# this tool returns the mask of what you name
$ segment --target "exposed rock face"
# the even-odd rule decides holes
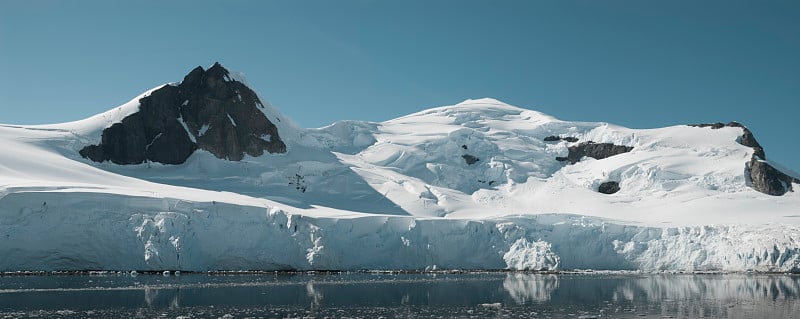
[[[191,71],[178,86],[167,85],[140,99],[140,111],[103,130],[101,144],[88,146],[79,151],[82,156],[97,162],[110,161],[117,164],[137,164],[149,161],[171,164],[181,164],[197,149],[207,150],[219,158],[230,160],[241,160],[245,155],[260,156],[266,151],[272,153],[284,153],[287,145],[281,140],[277,127],[258,109],[264,107],[255,92],[243,84],[230,78],[228,71],[217,62],[208,70],[198,67]]]
[[[550,135],[552,136],[548,136],[543,139],[546,142],[551,142],[563,140],[564,141],[571,142],[577,142],[579,139],[575,137],[568,136],[566,137],[554,136],[556,135]]]
[[[726,126],[724,125],[726,124],[719,122],[715,123],[709,123],[693,124],[689,124],[686,126],[697,127],[701,127],[701,128],[705,127],[709,127],[713,129],[718,129]]]
[[[480,159],[472,155],[466,154],[464,155],[462,155],[462,157],[468,165],[472,165],[478,162]]]
[[[753,148],[754,152],[750,161],[745,164],[745,174],[748,179],[749,186],[760,192],[771,195],[779,196],[793,190],[792,183],[800,183],[800,180],[791,177],[780,171],[767,163],[765,153],[762,146],[758,143],[753,134],[748,128],[737,122],[733,121],[726,124],[721,123],[699,124],[691,124],[688,126],[701,127],[710,127],[713,129],[718,129],[724,127],[740,127],[743,131],[743,135],[736,141],[741,144]]]
[[[746,171],[749,171],[751,187],[763,193],[776,196],[783,195],[789,191],[793,191],[792,186],[792,182],[798,183],[799,181],[781,172],[764,161],[754,156],[746,166]]]
[[[606,181],[608,182],[601,183],[598,188],[598,192],[605,194],[613,194],[619,191],[620,189],[619,183],[615,181]]]
[[[616,145],[611,143],[596,143],[589,141],[568,147],[569,152],[567,157],[557,157],[556,160],[569,162],[570,164],[574,164],[581,160],[584,156],[599,159],[603,159],[612,156],[628,152],[629,152],[634,148],[629,146]]]
[[[740,127],[743,129],[743,134],[739,141],[740,144],[750,147],[754,149],[754,155],[766,160],[765,152],[762,146],[759,144],[750,130],[743,126]],[[734,123],[736,122],[731,122]]]

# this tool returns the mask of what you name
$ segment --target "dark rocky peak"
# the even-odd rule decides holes
[[[230,72],[218,63],[216,63],[205,72],[201,78],[200,84],[200,88],[208,90],[213,92],[218,91],[231,93],[229,89],[233,89],[231,85],[238,82],[233,80],[229,77]],[[223,90],[219,90],[221,86]]]
[[[198,66],[185,76],[183,80],[180,84],[185,87],[198,87],[202,84],[203,78],[205,74],[205,70],[200,66]]]
[[[262,112],[263,105],[255,92],[242,83],[231,78],[229,71],[216,62],[208,71],[199,66],[184,77],[184,81],[177,85],[167,85],[140,99],[139,111],[127,117],[103,131],[100,144],[87,146],[79,152],[83,156],[97,162],[109,160],[117,164],[137,164],[149,161],[171,164],[181,164],[197,149],[209,151],[218,158],[230,160],[241,160],[245,155],[260,156],[266,151],[272,153],[286,153],[286,145],[281,139],[277,128]]]
[[[246,93],[252,92],[245,84],[235,80],[230,76],[230,72],[218,63],[216,63],[206,71],[200,65],[194,69],[184,77],[184,79],[178,86],[185,95],[190,95],[197,94],[204,98],[225,99],[247,95],[248,98],[253,100],[261,107],[261,102],[255,93],[251,95]]]
[[[590,141],[568,147],[568,155],[565,157],[557,157],[556,161],[568,162],[571,164],[575,164],[584,157],[589,157],[597,159],[601,159],[620,154],[629,152],[634,148],[630,146],[616,145],[612,143],[597,143]]]
[[[215,62],[206,72],[206,76],[210,78],[221,79],[222,79],[230,74],[231,73],[218,62]]]

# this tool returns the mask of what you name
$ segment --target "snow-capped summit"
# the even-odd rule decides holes
[[[199,66],[193,70],[178,84],[162,86],[139,99],[139,109],[103,130],[101,140],[98,144],[85,147],[79,152],[82,156],[97,162],[110,161],[117,164],[137,164],[148,161],[170,164],[181,164],[197,149],[207,150],[221,159],[240,160],[246,155],[259,156],[264,152],[281,153],[286,152],[286,144],[282,141],[278,129],[262,110],[264,106],[257,94],[245,85],[229,76],[229,71],[216,62],[208,71]]]
[[[138,270],[413,269],[437,268],[554,270],[574,268],[664,270],[800,271],[799,176],[770,161],[752,132],[739,123],[686,125],[649,129],[631,129],[603,122],[571,122],[486,97],[433,108],[383,122],[340,121],[318,129],[299,129],[250,89],[242,76],[215,64],[209,68],[196,67],[179,82],[159,86],[118,107],[84,120],[63,124],[28,126],[0,125],[0,146],[14,152],[0,152],[0,251],[0,270],[134,269]]]
[[[494,122],[519,120],[540,122],[557,121],[555,118],[546,114],[514,106],[492,98],[482,98],[480,99],[469,99],[454,105],[437,107],[415,113],[395,119],[391,121],[396,123],[409,122],[420,120],[426,121],[436,117],[449,119],[455,124],[463,124],[472,125],[477,124],[477,121],[494,121]]]

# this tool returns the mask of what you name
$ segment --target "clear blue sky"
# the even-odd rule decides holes
[[[179,81],[193,67],[218,61],[231,70],[245,72],[254,89],[302,127],[319,127],[341,119],[382,121],[431,107],[453,104],[468,98],[492,97],[522,107],[538,110],[565,120],[605,121],[635,128],[657,127],[688,123],[738,120],[749,126],[766,149],[768,157],[800,171],[800,1],[613,1],[176,1],[69,1],[1,0],[0,13],[0,123],[34,124],[60,122],[84,118],[122,104],[143,91],[166,82]]]

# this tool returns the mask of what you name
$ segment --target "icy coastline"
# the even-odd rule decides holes
[[[680,125],[650,129],[631,129],[603,122],[571,122],[488,98],[428,109],[384,122],[340,121],[323,128],[303,129],[293,124],[268,103],[249,105],[258,110],[235,118],[230,116],[243,99],[217,99],[204,111],[214,116],[189,130],[182,114],[174,119],[175,139],[187,133],[186,144],[201,134],[219,133],[213,144],[224,148],[226,134],[242,134],[249,142],[253,133],[265,142],[273,137],[260,131],[234,131],[246,126],[242,119],[263,116],[274,124],[286,148],[278,152],[236,154],[233,158],[195,148],[179,165],[143,159],[117,162],[84,157],[80,152],[92,144],[121,157],[146,152],[166,131],[137,131],[137,124],[115,138],[104,137],[108,128],[145,120],[136,120],[143,99],[164,87],[159,86],[110,111],[76,122],[47,125],[0,125],[0,163],[0,272],[29,271],[133,270],[228,271],[391,270],[424,271],[462,269],[554,272],[578,269],[685,272],[800,272],[800,193],[795,174],[777,163],[757,174],[773,193],[755,186],[749,166],[754,157],[766,154],[743,124]],[[159,110],[175,117],[172,107],[188,106],[185,98],[173,105],[167,98]],[[243,89],[246,81],[238,77],[224,77],[220,83]],[[171,158],[169,143],[154,158]],[[140,134],[143,143],[128,143],[127,134]]]
[[[239,205],[217,202],[205,203],[120,195],[62,192],[11,193],[0,200],[5,212],[15,211],[20,213],[0,215],[0,233],[6,234],[0,248],[5,254],[0,263],[0,271],[115,270],[129,269],[147,271],[169,270],[192,271],[239,270],[437,270],[448,269],[557,271],[574,269],[664,271],[720,271],[797,272],[800,268],[800,228],[789,225],[740,226],[735,225],[664,227],[624,225],[594,217],[563,214],[547,214],[479,220],[378,215],[355,217],[315,217],[293,214],[277,208]],[[45,201],[47,211],[31,209],[34,203]]]

